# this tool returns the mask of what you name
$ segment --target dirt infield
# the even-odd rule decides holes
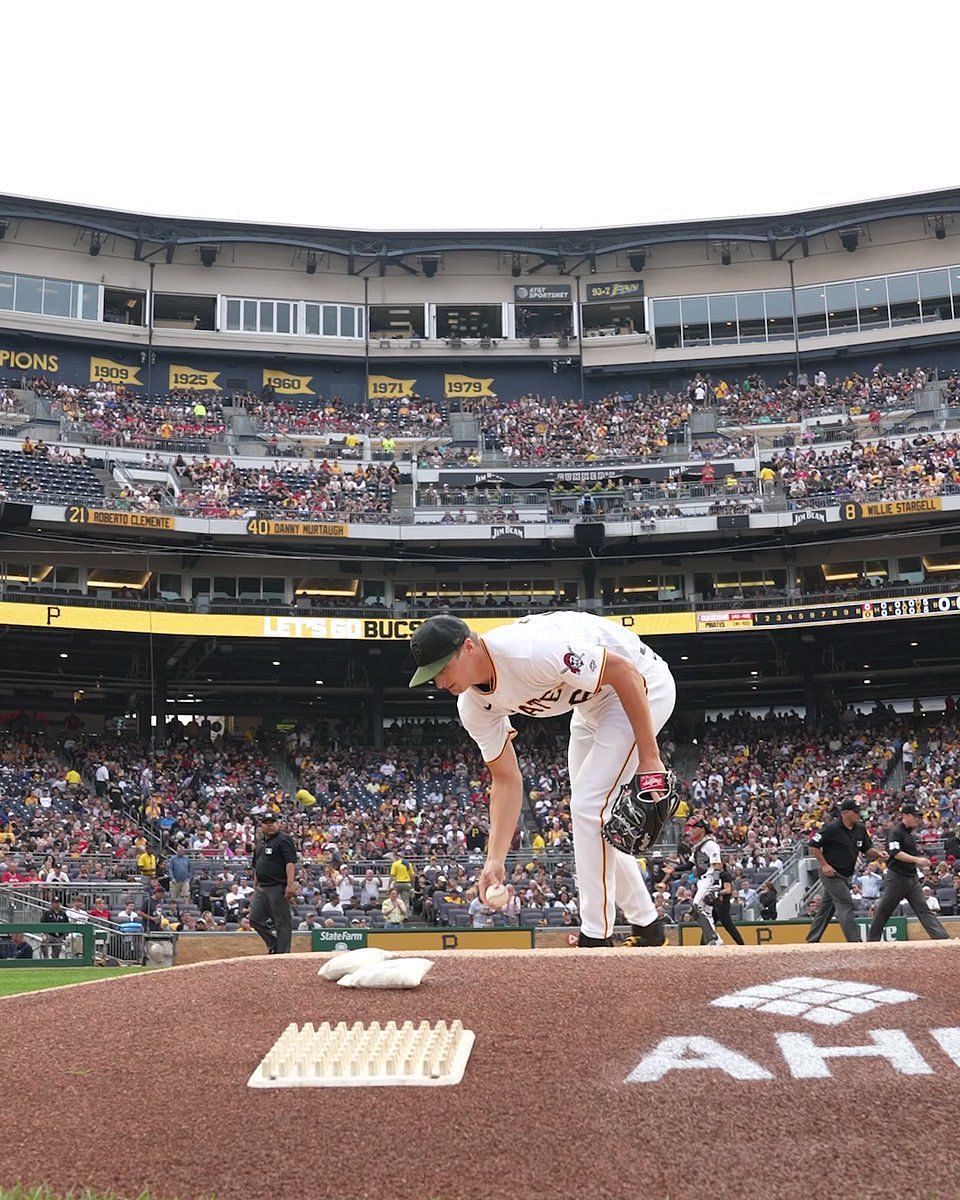
[[[316,1196],[474,1200],[644,1196],[644,1200],[773,1196],[790,1200],[841,1192],[854,1200],[895,1195],[908,1200],[956,1195],[956,1098],[960,1091],[960,945],[941,943],[706,950],[477,952],[440,953],[429,979],[415,992],[358,992],[317,980],[317,956],[248,959],[159,972],[2,1000],[0,1184],[48,1182],[60,1189],[90,1185],[183,1200],[214,1194],[222,1200]],[[456,1088],[251,1091],[246,1079],[288,1022],[458,1019],[478,1033],[464,1082]],[[890,1144],[916,1150],[909,1173],[891,1179]],[[711,1002],[759,984],[763,994]]]

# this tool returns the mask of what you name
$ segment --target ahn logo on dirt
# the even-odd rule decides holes
[[[835,1027],[872,1014],[884,1022],[898,1012],[913,1011],[913,1002],[923,999],[916,993],[853,980],[800,976],[747,987],[711,1000],[711,1008],[742,1010],[751,1019],[747,1045],[737,1045],[699,1034],[665,1037],[647,1051],[623,1082],[647,1084],[668,1080],[677,1071],[708,1071],[716,1082],[724,1077],[739,1081],[767,1081],[777,1079],[833,1079],[832,1062],[848,1058],[874,1060],[879,1068],[905,1077],[942,1073],[946,1060],[960,1068],[960,1027],[933,1028],[926,1030],[892,1028],[866,1029],[853,1044],[830,1044],[808,1032],[770,1031],[769,1024],[774,1018],[798,1020],[821,1027]]]

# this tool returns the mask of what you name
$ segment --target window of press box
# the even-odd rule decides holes
[[[739,594],[745,597],[769,594],[781,594],[787,590],[787,570],[769,568],[760,570],[707,573],[695,573],[693,583],[694,595],[706,600],[715,599],[729,601]]]
[[[5,562],[0,569],[0,581],[4,586],[11,585],[35,585],[47,583],[52,583],[53,566],[11,562]]]
[[[845,585],[851,586],[884,581],[888,575],[888,566],[886,560],[853,561],[821,564],[821,568],[826,590],[841,588]]]
[[[583,337],[621,336],[645,332],[645,309],[642,300],[616,303],[589,303],[582,306]]]
[[[436,307],[436,338],[455,338],[479,339],[484,337],[495,338],[502,338],[502,307],[498,305],[438,305]]]
[[[359,306],[330,303],[323,304],[309,302],[304,304],[304,332],[310,336],[360,338],[364,337],[363,308]]]
[[[216,328],[216,314],[217,300],[215,296],[209,296],[182,294],[156,293],[154,297],[153,325],[158,328],[208,330],[213,332]]]
[[[103,320],[109,323],[140,326],[144,325],[145,293],[118,289],[104,288]]]
[[[960,577],[960,552],[956,551],[926,554],[922,559],[923,578],[916,581],[946,584],[950,580]],[[910,560],[900,560],[901,563]]]
[[[182,598],[183,594],[183,577],[178,574],[160,574],[158,577],[158,591],[162,598],[167,599],[175,599]]]
[[[678,575],[655,575],[628,575],[606,580],[601,583],[601,595],[604,603],[610,605],[623,605],[648,603],[652,601],[678,599],[683,596],[683,577]]]
[[[571,338],[573,334],[573,310],[572,305],[563,304],[559,305],[544,304],[530,305],[517,304],[515,308],[515,324],[517,338],[542,337],[553,338],[564,337]]]
[[[370,337],[372,341],[400,339],[425,336],[425,311],[423,305],[396,306],[374,305],[369,307]]]

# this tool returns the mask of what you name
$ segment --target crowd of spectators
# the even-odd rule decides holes
[[[627,392],[616,393],[593,402],[528,395],[509,401],[494,400],[478,402],[477,413],[486,448],[500,452],[511,466],[586,463],[613,458],[640,462],[659,459],[671,444],[685,442],[691,405],[686,398],[667,393],[653,393],[641,399]]]
[[[41,732],[11,727],[0,740],[0,884],[41,884],[70,900],[70,883],[87,882],[86,911],[104,916],[90,888],[125,879],[133,909],[109,911],[110,918],[149,920],[158,928],[245,928],[251,885],[250,864],[259,814],[275,810],[300,851],[297,924],[341,927],[437,921],[456,924],[576,925],[578,917],[564,733],[552,723],[523,720],[517,750],[528,797],[523,836],[518,833],[509,872],[510,902],[502,914],[487,910],[475,892],[488,832],[488,771],[456,722],[408,720],[389,727],[383,747],[363,746],[362,730],[346,721],[298,726],[273,744],[248,735],[227,737],[210,721],[171,724],[169,745],[149,754],[134,738],[94,737],[69,730],[54,755]],[[857,799],[877,840],[906,794],[926,815],[920,841],[939,850],[924,881],[948,908],[959,856],[952,840],[960,821],[960,733],[952,697],[942,719],[927,730],[881,706],[865,718],[847,709],[832,726],[814,729],[792,714],[755,717],[740,713],[706,722],[699,741],[700,763],[689,778],[672,832],[679,841],[686,816],[704,814],[726,854],[739,916],[757,916],[776,899],[763,884],[848,796]],[[649,857],[642,864],[666,918],[688,920],[692,880],[689,856],[682,847]],[[903,793],[890,789],[888,778],[901,759],[906,773]],[[859,883],[866,901],[876,901],[872,868]],[[661,740],[666,762],[676,753],[669,732]]]
[[[898,439],[882,439],[865,443],[857,442],[831,449],[788,449],[777,452],[767,466],[773,477],[762,480],[764,490],[772,490],[778,486],[794,501],[822,497],[839,502],[868,496],[886,499],[909,499],[936,496],[960,484],[960,435],[953,433],[922,433]]]
[[[312,460],[295,466],[277,463],[270,467],[240,468],[233,459],[203,457],[186,462],[180,457],[175,466],[183,482],[176,506],[179,511],[209,517],[268,515],[293,519],[326,520],[337,517],[353,520],[389,519],[399,474],[396,464],[369,464],[343,468],[338,461]]]
[[[919,369],[890,372],[879,362],[868,376],[852,372],[829,380],[822,369],[799,380],[785,380],[771,386],[756,372],[739,381],[714,380],[704,375],[697,375],[688,387],[688,398],[696,408],[715,406],[721,423],[732,425],[758,425],[792,423],[825,414],[841,414],[850,418],[876,415],[877,425],[882,414],[891,410],[912,408],[927,379],[926,371]]]
[[[221,400],[207,398],[191,392],[174,392],[161,396],[141,396],[120,385],[115,387],[99,383],[83,387],[52,381],[42,377],[32,382],[34,392],[48,400],[52,416],[59,416],[86,440],[97,440],[124,446],[153,448],[164,442],[208,442],[223,436],[227,430]]]
[[[400,399],[371,401],[361,406],[347,404],[339,395],[327,399],[280,397],[251,398],[247,403],[248,410],[259,432],[297,437],[317,437],[346,435],[347,439],[354,438],[357,445],[360,436],[378,438],[389,437],[418,438],[448,436],[448,405],[420,396]]]

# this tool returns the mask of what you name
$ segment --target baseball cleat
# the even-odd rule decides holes
[[[647,947],[658,947],[666,944],[666,938],[664,922],[662,918],[658,918],[644,926],[633,924],[631,928],[632,932],[621,945],[634,948]]]
[[[578,937],[577,947],[612,947],[613,942],[611,937],[603,938],[593,938],[581,932]]]

